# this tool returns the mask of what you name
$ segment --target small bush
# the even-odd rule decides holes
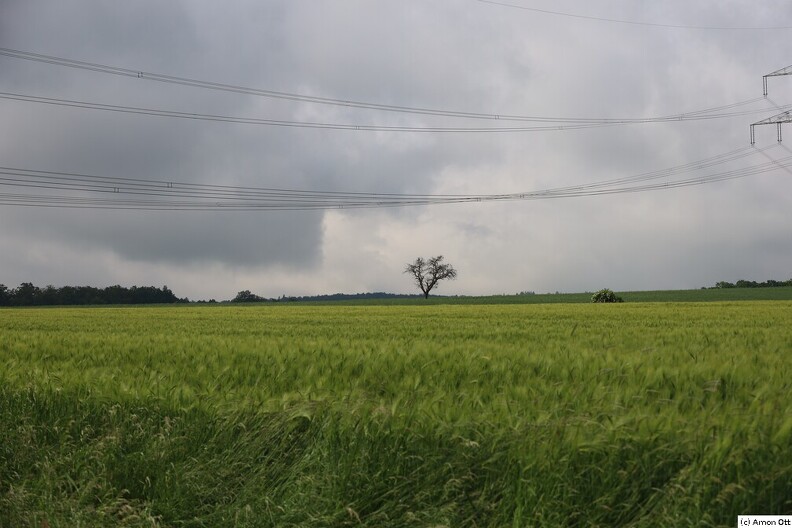
[[[618,296],[611,290],[606,288],[599,291],[592,295],[592,303],[619,303],[623,302],[623,298]]]

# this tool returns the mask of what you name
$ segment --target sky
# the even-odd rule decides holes
[[[723,281],[792,278],[792,167],[792,135],[779,145],[775,125],[756,127],[756,145],[750,146],[749,125],[791,108],[792,75],[768,78],[769,96],[763,97],[762,76],[792,64],[786,43],[792,35],[792,6],[784,0],[671,0],[662,2],[551,0],[402,0],[98,1],[0,0],[0,48],[146,73],[139,78],[0,54],[0,167],[0,283],[13,287],[27,281],[39,285],[166,285],[182,298],[227,300],[243,289],[267,297],[383,291],[418,293],[404,269],[414,258],[441,255],[459,271],[456,281],[440,283],[437,294],[462,295],[699,288]],[[327,192],[485,197],[467,202],[371,208],[166,210],[70,207],[20,205],[10,195],[131,200],[123,183],[117,193],[41,188],[41,179],[23,170],[187,184]],[[658,183],[723,176],[765,166],[742,177],[687,186],[583,196],[553,195],[538,199],[490,200],[491,196],[589,185],[685,166],[692,171],[659,173]],[[293,126],[124,113],[63,105],[64,100],[173,112],[287,122]],[[254,89],[254,93],[207,89],[206,82]],[[155,80],[164,76],[202,81],[202,87]],[[590,119],[597,126],[577,127],[564,120]],[[337,128],[310,128],[303,123],[345,125]],[[507,117],[551,117],[549,123]],[[30,97],[57,99],[61,104],[45,104]],[[699,160],[722,161],[707,168]]]

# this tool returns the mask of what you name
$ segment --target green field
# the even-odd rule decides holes
[[[343,301],[326,301],[322,302],[310,301],[314,304],[335,305],[416,305],[439,304],[544,304],[577,303],[591,303],[593,292],[582,293],[552,293],[520,295],[468,296],[432,296],[426,299],[420,296],[409,298],[364,299]],[[755,300],[792,301],[792,287],[774,287],[770,288],[722,288],[683,290],[665,290],[617,292],[626,302],[721,302]]]
[[[145,526],[356,526],[495,527],[542,526],[736,526],[737,514],[791,514],[792,503],[792,301],[743,301],[694,303],[630,302],[618,305],[552,304],[313,305],[308,303],[194,307],[2,309],[0,313],[0,527]]]

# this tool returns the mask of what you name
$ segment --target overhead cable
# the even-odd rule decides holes
[[[772,160],[766,152],[774,147],[763,149],[745,147],[705,159],[662,170],[593,183],[525,192],[498,194],[412,194],[327,191],[200,184],[88,175],[84,174],[5,167],[0,167],[0,186],[35,190],[40,194],[0,193],[0,205],[48,207],[185,211],[223,211],[310,210],[378,208],[486,202],[554,199],[642,192],[707,184],[792,168],[792,155]],[[769,162],[700,175],[680,176],[752,156],[758,152],[768,158]]]
[[[709,113],[705,110],[674,116],[637,118],[618,120],[607,119],[599,121],[588,119],[577,122],[570,119],[565,119],[555,124],[547,118],[538,119],[545,125],[500,127],[397,126],[285,120],[206,114],[120,105],[114,105],[84,101],[44,97],[4,92],[0,92],[0,99],[28,102],[74,108],[106,111],[129,114],[195,120],[282,127],[387,132],[479,133],[492,132],[529,132],[571,130],[629,124],[710,120],[755,114],[766,111],[766,109],[746,110],[727,112]],[[783,108],[792,109],[792,105],[787,105]]]
[[[761,97],[715,107],[671,115],[643,118],[561,117],[487,113],[396,105],[324,97],[240,86],[223,83],[193,79],[100,64],[6,48],[0,48],[0,56],[4,56],[108,74],[206,89],[224,91],[301,102],[392,112],[453,118],[499,121],[568,123],[579,124],[593,124],[600,126],[607,124],[617,124],[684,120],[700,114],[712,114],[713,118],[718,112],[754,103],[763,100]],[[62,104],[106,106],[108,111],[111,105],[63,100]],[[5,94],[6,98],[17,97],[19,101],[24,97],[34,97],[20,94]],[[140,114],[149,109],[137,109]],[[48,104],[55,104],[55,100],[51,100]],[[39,102],[46,102],[43,97]]]
[[[632,20],[601,17],[565,12],[556,11],[492,0],[476,0],[477,2],[496,6],[534,12],[549,15],[580,19],[592,21],[662,28],[699,30],[736,30],[745,31],[768,30],[785,30],[792,29],[792,26],[719,26],[693,25],[662,23]]]

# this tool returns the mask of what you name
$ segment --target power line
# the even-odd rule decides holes
[[[0,205],[94,209],[185,211],[218,211],[311,210],[381,208],[484,202],[553,199],[641,192],[700,185],[755,175],[792,167],[792,155],[774,160],[765,153],[772,148],[760,149],[745,147],[693,162],[666,169],[594,183],[517,193],[495,194],[407,194],[306,190],[282,188],[267,188],[187,183],[90,175],[75,173],[0,167],[0,186],[34,189],[41,194],[0,193]],[[768,158],[769,162],[707,174],[673,179],[669,178],[706,169],[752,156],[758,153]]]
[[[35,170],[0,166],[0,174],[26,178],[36,181],[52,180],[63,182],[106,186],[109,190],[130,188],[160,191],[164,189],[172,195],[180,191],[212,193],[213,198],[220,193],[226,195],[263,197],[274,196],[291,196],[304,197],[329,196],[337,198],[364,197],[376,200],[381,199],[469,197],[479,197],[483,195],[446,194],[442,195],[428,194],[370,193],[339,191],[306,190],[285,188],[253,187],[190,183],[160,180],[89,175],[77,173]],[[607,185],[621,184],[661,178],[701,170],[750,156],[759,150],[746,146],[741,148],[707,158],[669,168],[639,174],[580,186],[566,187],[560,189],[576,189]],[[550,189],[542,192],[551,192],[559,189]]]
[[[711,114],[710,118],[717,118],[717,112],[751,104],[763,99],[759,98],[678,114],[645,118],[557,117],[485,113],[385,104],[305,95],[296,93],[282,92],[186,78],[88,62],[0,47],[0,56],[4,56],[108,74],[207,89],[302,102],[409,114],[494,121],[534,122],[602,126],[608,124],[619,124],[686,120],[702,114]],[[88,107],[93,104],[97,109],[124,111],[131,113],[146,113],[157,112],[175,114],[171,117],[195,118],[200,114],[194,114],[108,105],[75,101],[38,98],[37,102],[55,104],[58,100],[63,105]],[[319,123],[311,126],[318,128],[352,128],[366,125],[340,125]],[[205,116],[206,119],[223,120],[241,122],[246,118],[233,118],[225,116]],[[35,97],[18,94],[3,94],[8,99],[16,97],[19,101],[26,97],[31,102]],[[454,129],[442,130],[437,127],[426,131],[459,131]],[[296,126],[282,121],[280,126]],[[272,122],[266,124],[275,124],[275,120],[259,120]],[[410,131],[414,131],[413,127],[403,127]],[[508,127],[499,127],[504,131],[509,131]],[[394,130],[400,127],[389,127]]]
[[[491,0],[475,0],[478,2],[491,5],[557,16],[587,20],[592,21],[622,24],[663,28],[682,29],[705,30],[783,30],[792,29],[792,26],[715,26],[693,25],[659,23],[591,16],[573,13],[555,11],[530,7],[526,6]]]
[[[549,124],[538,126],[486,127],[397,126],[281,120],[184,112],[162,109],[156,109],[55,98],[51,98],[6,92],[0,92],[0,99],[28,102],[66,107],[161,117],[282,127],[387,132],[481,133],[492,132],[529,132],[570,130],[619,125],[708,120],[755,114],[767,111],[764,109],[721,112],[716,111],[745,105],[765,99],[759,98],[714,108],[695,111],[677,115],[655,117],[615,119],[583,119],[576,121],[571,118],[558,118],[558,122],[550,118],[537,118],[537,122]],[[782,107],[792,109],[792,104]]]
[[[0,92],[0,99],[12,100],[75,108],[108,111],[122,113],[184,119],[282,127],[385,132],[446,132],[450,133],[477,132],[526,132],[568,130],[597,127],[628,123],[610,122],[601,122],[558,124],[538,126],[491,127],[448,127],[426,126],[396,126],[361,124],[354,124],[270,119],[195,113],[117,105],[53,98],[49,98],[19,94]]]
[[[321,97],[295,93],[240,86],[230,84],[199,80],[120,67],[82,61],[6,48],[0,48],[0,55],[21,59],[114,75],[193,87],[301,102],[393,112],[461,118],[494,120],[503,119],[518,119],[522,116],[503,116],[496,114],[445,110],[397,105],[392,105],[334,98]]]

